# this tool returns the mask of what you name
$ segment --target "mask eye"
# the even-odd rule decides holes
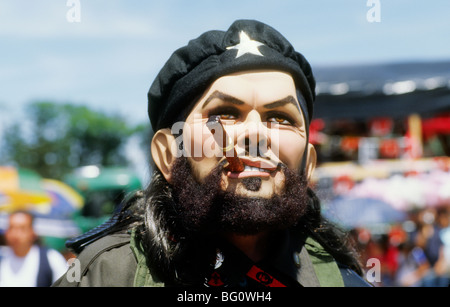
[[[221,114],[220,116],[221,120],[235,120],[236,118],[236,116],[229,114]]]
[[[207,115],[208,117],[213,116],[220,116],[221,121],[225,124],[232,124],[236,122],[238,120],[239,116],[239,112],[235,109],[228,107],[220,107],[210,111]]]
[[[267,121],[272,124],[290,125],[292,125],[292,124],[289,120],[282,117],[269,117]]]

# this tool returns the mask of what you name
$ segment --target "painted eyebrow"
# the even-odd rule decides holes
[[[283,106],[287,104],[293,104],[298,110],[299,108],[297,100],[292,96],[290,95],[287,97],[271,103],[264,105],[264,108],[269,109],[271,109]]]
[[[229,103],[237,105],[243,105],[246,103],[245,102],[239,99],[232,96],[216,90],[207,98],[202,107],[203,110],[212,100],[216,98]],[[293,104],[298,110],[299,108],[298,103],[296,99],[291,95],[288,96],[282,99],[264,105],[264,108],[268,109],[272,109],[283,106],[287,104]]]
[[[217,98],[217,99],[237,105],[242,105],[246,103],[243,101],[230,95],[224,93],[216,90],[207,98],[202,107],[203,110],[212,100]]]

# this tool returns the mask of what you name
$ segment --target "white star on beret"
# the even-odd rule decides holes
[[[236,45],[225,48],[228,50],[234,49],[238,50],[236,57],[237,58],[238,58],[248,53],[259,56],[263,56],[259,50],[258,47],[264,45],[263,43],[253,40],[243,31],[241,31],[239,35],[240,41],[240,43]]]

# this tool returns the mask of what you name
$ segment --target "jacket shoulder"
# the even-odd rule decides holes
[[[373,287],[373,285],[372,285],[365,280],[354,271],[348,267],[344,265],[338,264],[338,265],[345,287]]]
[[[136,258],[130,246],[130,234],[126,233],[124,234],[113,234],[105,236],[90,244],[78,255],[77,260],[78,267],[73,265],[59,280],[55,282],[54,286],[69,287],[86,286],[125,287],[133,285],[137,264]],[[75,273],[74,270],[80,270]]]

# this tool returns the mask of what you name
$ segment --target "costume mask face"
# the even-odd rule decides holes
[[[315,152],[313,147],[307,143],[307,136],[305,122],[297,100],[296,87],[290,74],[278,71],[261,71],[244,72],[228,75],[217,79],[208,89],[198,101],[187,118],[183,126],[183,134],[176,139],[183,141],[184,153],[188,158],[196,179],[201,183],[218,164],[226,160],[206,124],[208,117],[215,115],[220,116],[226,132],[233,144],[236,152],[245,166],[244,172],[235,172],[225,169],[222,175],[222,190],[233,191],[241,196],[269,198],[281,192],[284,186],[284,174],[279,166],[280,162],[293,170],[299,170],[302,164],[304,154],[308,154],[305,172],[310,177],[315,163]],[[152,152],[155,162],[166,178],[170,182],[170,169],[176,155],[177,148],[174,136],[166,129],[156,132],[152,145]],[[248,182],[254,180],[261,182],[249,188]]]

